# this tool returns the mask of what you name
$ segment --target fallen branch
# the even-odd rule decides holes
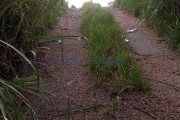
[[[148,100],[144,98],[143,100],[144,100],[146,104],[147,104],[151,107],[152,107],[151,104],[147,101]]]
[[[156,120],[161,120],[158,118],[153,114],[147,111],[142,109],[135,105],[133,105],[135,109],[136,109],[142,112],[147,114],[152,117]]]
[[[41,114],[37,115],[41,118],[46,118],[59,117],[66,115],[68,115],[68,110],[55,110],[53,111],[48,111],[48,115]],[[88,106],[80,109],[74,110],[72,110],[73,113],[82,112],[93,108],[97,108],[95,106],[91,105],[92,106]],[[104,107],[104,105],[100,105],[97,107]],[[28,117],[32,117],[30,116],[25,116]]]

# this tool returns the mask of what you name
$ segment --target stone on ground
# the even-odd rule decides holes
[[[146,56],[153,55],[159,51],[154,47],[151,45],[149,37],[137,31],[136,31],[132,33],[127,33],[126,35],[126,39],[130,40],[129,41],[128,43],[130,47],[134,50],[134,52],[140,55]]]

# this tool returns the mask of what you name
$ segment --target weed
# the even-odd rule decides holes
[[[4,119],[14,119],[14,117],[18,120],[23,119],[23,114],[21,108],[18,107],[21,106],[21,105],[16,96],[17,96],[24,102],[26,106],[30,108],[33,113],[34,117],[32,118],[37,119],[36,113],[35,112],[32,108],[30,104],[30,103],[26,97],[24,97],[20,91],[22,91],[35,95],[42,97],[44,101],[44,103],[46,103],[46,99],[44,93],[44,89],[41,87],[39,87],[42,94],[36,92],[27,87],[27,86],[31,85],[35,83],[38,83],[39,86],[43,86],[42,85],[40,78],[38,76],[37,71],[33,65],[30,61],[25,55],[15,48],[9,44],[1,40],[0,39],[0,43],[5,46],[7,46],[15,51],[24,59],[28,62],[33,69],[35,71],[36,75],[27,77],[25,78],[17,78],[17,80],[12,81],[8,81],[4,79],[0,78],[1,98],[2,98],[0,101],[1,107],[1,111]]]
[[[39,36],[43,35],[46,30],[47,30],[47,26],[48,26],[54,22],[60,11],[62,12],[65,7],[65,1],[63,0],[47,0],[39,1],[35,0],[30,2],[26,0],[20,0],[22,1],[16,0],[2,0],[0,3],[0,39],[10,44],[19,50],[26,55],[37,46],[38,38]],[[3,77],[7,79],[13,79],[20,70],[18,68],[21,63],[22,66],[21,57],[16,56],[18,55],[10,49],[8,49],[4,47],[0,47],[0,54],[1,62],[0,66],[1,72]],[[20,62],[15,62],[15,61],[19,61]]]
[[[95,101],[94,103],[93,101],[91,105],[92,107],[93,108],[96,110],[102,106],[103,106],[103,104],[99,102]]]
[[[111,103],[107,106],[106,115],[112,117],[110,118],[115,118],[115,112],[117,109],[119,105],[119,100],[117,99],[113,99]]]
[[[0,3],[0,91],[1,95],[0,104],[2,113],[1,116],[5,119],[15,119],[20,120],[25,119],[22,110],[22,100],[26,105],[26,106],[30,108],[33,114],[33,119],[37,119],[37,117],[29,102],[27,98],[24,97],[22,93],[26,92],[32,95],[36,95],[42,98],[45,106],[46,102],[46,99],[43,88],[42,81],[39,77],[37,72],[35,68],[31,62],[26,56],[28,56],[30,52],[34,50],[37,46],[39,39],[45,33],[48,28],[56,19],[60,12],[63,12],[67,6],[64,0],[40,0],[42,1],[35,0],[31,1],[25,0],[1,0]],[[31,75],[27,77],[24,76],[24,69],[27,64],[34,68],[32,74],[36,75]],[[39,88],[38,92],[30,89],[29,86],[33,85],[37,83]]]
[[[137,64],[134,59],[133,56],[127,48],[127,47],[118,24],[115,21],[115,19],[113,15],[109,12],[102,8],[99,4],[94,4],[89,2],[84,4],[82,8],[83,12],[83,14],[81,26],[83,35],[87,36],[89,40],[89,49],[88,47],[89,59],[87,60],[87,64],[91,70],[94,74],[95,81],[98,86],[104,84],[105,79],[106,81],[110,80],[118,84],[119,84],[115,79],[124,83],[125,84],[121,86],[131,86],[134,88],[144,90],[146,89],[146,83],[142,76],[142,72],[138,66],[137,68]],[[115,90],[117,92],[118,90],[119,89]],[[92,59],[94,60],[92,63]],[[116,73],[118,74],[113,74]]]
[[[107,109],[107,111],[106,111],[108,116],[113,117],[115,116],[115,107],[113,103],[111,103]]]

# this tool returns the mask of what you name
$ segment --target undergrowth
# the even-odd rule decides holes
[[[167,42],[171,49],[179,49],[180,51],[180,33],[179,35],[180,29],[180,1],[176,0],[115,0],[115,3],[119,5],[124,9],[145,20],[146,20],[146,22],[154,27],[159,34],[164,36]]]
[[[4,118],[6,120],[19,120],[26,119],[23,112],[24,104],[29,108],[30,108],[33,115],[33,119],[37,119],[37,115],[31,106],[27,98],[24,97],[22,93],[28,93],[32,95],[36,95],[42,98],[45,105],[47,99],[45,98],[43,86],[40,78],[38,75],[37,71],[31,61],[25,56],[29,56],[31,54],[35,55],[35,50],[38,45],[39,40],[45,39],[45,33],[50,25],[55,21],[57,16],[65,11],[67,4],[64,0],[30,0],[32,1],[24,0],[1,0],[0,3],[0,108],[2,113],[0,116],[0,118]],[[31,73],[27,74],[23,73],[28,70],[30,65],[33,68]],[[33,84],[38,84],[38,90],[31,89],[30,86],[35,85]]]
[[[84,36],[85,34],[89,40],[89,44],[88,53],[89,57],[86,62],[89,67],[93,73],[97,85],[105,85],[107,88],[106,83],[109,82],[112,84],[108,87],[110,88],[112,87],[117,95],[122,89],[123,88],[131,88],[139,90],[146,90],[147,84],[146,80],[143,78],[141,69],[138,66],[134,58],[133,59],[133,54],[129,51],[127,47],[123,37],[122,38],[122,33],[119,26],[115,21],[114,17],[111,13],[107,11],[98,4],[95,4],[88,2],[82,6],[83,13],[81,25],[81,30]],[[118,83],[114,86],[113,87],[113,83]],[[119,90],[115,90],[116,88]]]
[[[2,0],[0,3],[0,39],[12,45],[16,48],[18,49],[26,55],[37,46],[38,38],[40,36],[47,30],[47,26],[48,26],[54,22],[57,16],[60,12],[62,12],[66,5],[64,0],[44,0],[40,1],[36,0],[31,1],[31,2],[27,0]],[[0,68],[1,76],[6,78],[8,79],[12,79],[15,75],[16,77],[16,71],[19,71],[18,65],[22,63],[16,62],[13,60],[20,61],[21,58],[17,57],[15,53],[11,50],[7,49],[3,47],[0,47],[1,62],[4,64],[0,64]]]

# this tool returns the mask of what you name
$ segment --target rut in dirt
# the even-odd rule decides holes
[[[102,106],[106,106],[111,103],[110,93],[104,91],[96,88],[95,83],[91,74],[82,64],[85,56],[84,52],[85,48],[84,47],[83,40],[64,40],[64,53],[63,51],[64,59],[64,66],[62,66],[61,61],[61,55],[58,53],[60,49],[58,42],[46,43],[44,46],[49,48],[53,54],[47,54],[44,60],[45,64],[51,68],[49,69],[45,67],[41,66],[39,70],[44,79],[47,79],[44,84],[45,90],[53,94],[47,94],[48,100],[48,120],[66,120],[68,117],[68,99],[70,100],[72,109],[74,114],[75,120],[87,120],[85,119],[94,120],[99,120],[108,118],[105,116],[106,108]],[[80,20],[82,14],[80,10],[76,9],[71,9],[67,11],[69,15],[65,15],[60,17],[59,16],[56,24],[52,26],[52,30],[48,34],[55,35],[61,35],[59,34],[68,35],[77,35],[77,36],[81,35],[80,30]],[[32,101],[38,101],[32,104],[39,115],[40,120],[46,118],[43,107],[40,102],[40,100],[36,100],[36,98],[32,98]],[[54,77],[59,78],[59,80],[47,80]],[[99,106],[98,110],[93,107]]]

